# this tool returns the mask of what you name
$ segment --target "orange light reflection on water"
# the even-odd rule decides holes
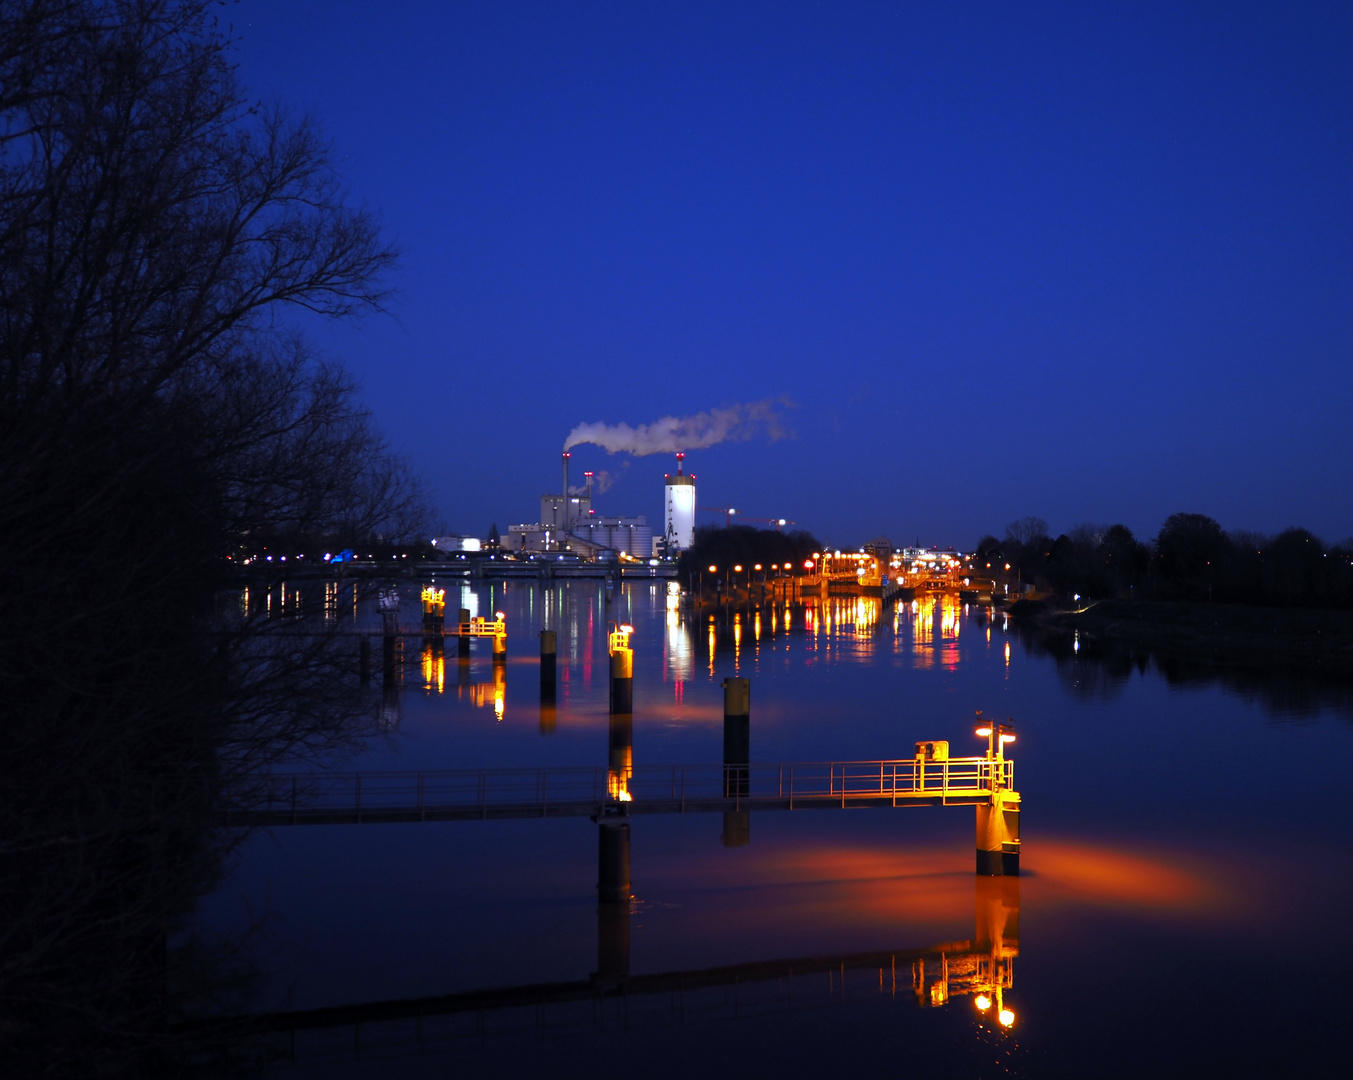
[[[899,927],[908,927],[908,937],[969,935],[975,879],[972,850],[898,849],[883,845],[818,844],[799,847],[774,843],[740,848],[734,860],[715,855],[665,859],[648,872],[648,887],[656,894],[691,891],[703,894],[686,915],[719,936],[765,937],[773,932],[807,941],[824,932],[862,939],[894,938]],[[1110,909],[1167,921],[1180,918],[1254,919],[1268,903],[1233,867],[1235,860],[1177,848],[1114,848],[1081,840],[1040,838],[1025,854],[1026,874],[1019,879],[1025,909],[1036,906],[1042,911],[1069,909]]]

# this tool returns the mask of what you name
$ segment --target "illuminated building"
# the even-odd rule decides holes
[[[676,475],[666,474],[665,479],[665,524],[664,537],[669,549],[688,549],[694,545],[696,499],[695,476],[683,473],[684,453],[677,453],[678,471]]]

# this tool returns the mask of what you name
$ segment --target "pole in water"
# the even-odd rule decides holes
[[[371,676],[371,656],[372,652],[370,638],[364,637],[360,639],[359,654],[359,675],[361,680],[364,684],[369,681]]]
[[[543,629],[539,632],[540,642],[540,680],[543,688],[547,684],[552,687],[556,684],[557,633],[553,630]]]
[[[724,735],[723,739],[724,797],[747,796],[749,791],[750,731],[750,682],[747,678],[731,677],[723,679],[724,701]]]
[[[633,652],[628,648],[620,648],[611,654],[610,711],[614,714],[631,714],[633,710],[633,679],[632,674]]]
[[[610,656],[610,713],[615,714],[629,714],[633,712],[633,652],[629,645],[629,636],[633,628],[628,625],[621,625],[612,630],[608,639],[608,649]]]
[[[556,678],[557,636],[556,631],[541,629],[540,634],[540,688],[542,705],[548,703],[552,706],[556,698],[557,686]]]
[[[458,657],[467,660],[470,656],[470,639],[468,631],[471,615],[469,609],[461,608],[459,612],[458,627]]]
[[[495,665],[505,664],[506,660],[507,636],[505,630],[504,613],[500,611],[495,613],[495,631],[492,646],[492,658]]]

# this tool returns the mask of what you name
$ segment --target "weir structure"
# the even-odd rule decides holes
[[[844,987],[847,970],[877,970],[882,993],[885,968],[895,997],[899,960],[911,966],[910,984],[919,1004],[939,1007],[964,994],[1001,1029],[1011,1029],[1016,1019],[1004,996],[1013,984],[1012,960],[1018,953],[1020,800],[1006,746],[1015,739],[1012,723],[991,723],[977,713],[976,735],[987,740],[985,756],[950,757],[948,741],[918,741],[911,759],[836,762],[752,763],[750,751],[750,682],[744,678],[724,679],[723,761],[713,765],[634,765],[631,626],[615,626],[609,637],[611,684],[607,767],[275,774],[251,785],[247,798],[222,814],[224,826],[380,823],[568,817],[587,817],[597,825],[597,968],[587,980],[252,1018],[255,1030],[292,1031],[319,1029],[502,1009],[667,993],[827,973]],[[924,949],[778,961],[661,975],[630,976],[632,821],[641,814],[721,812],[725,847],[749,843],[751,811],[973,805],[976,817],[977,920],[973,940]],[[542,727],[554,699],[556,635],[541,632]]]

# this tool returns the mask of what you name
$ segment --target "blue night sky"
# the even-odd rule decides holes
[[[1026,513],[1045,517],[1056,534],[1082,522],[1122,522],[1147,537],[1175,510],[1208,513],[1228,528],[1270,531],[1301,523],[1331,542],[1353,533],[1350,407],[1353,403],[1353,8],[1346,4],[437,3],[247,0],[222,12],[237,36],[241,78],[255,97],[315,111],[332,140],[353,198],[375,209],[403,254],[390,315],[316,331],[317,345],[353,369],[381,426],[422,472],[444,526],[469,533],[537,519],[536,496],[559,487],[559,451],[580,422],[640,423],[777,398],[782,438],[759,433],[689,453],[702,504],[791,519],[837,545],[879,536],[965,547]],[[572,470],[608,470],[616,479],[597,510],[660,517],[665,455],[635,457],[578,445]]]

